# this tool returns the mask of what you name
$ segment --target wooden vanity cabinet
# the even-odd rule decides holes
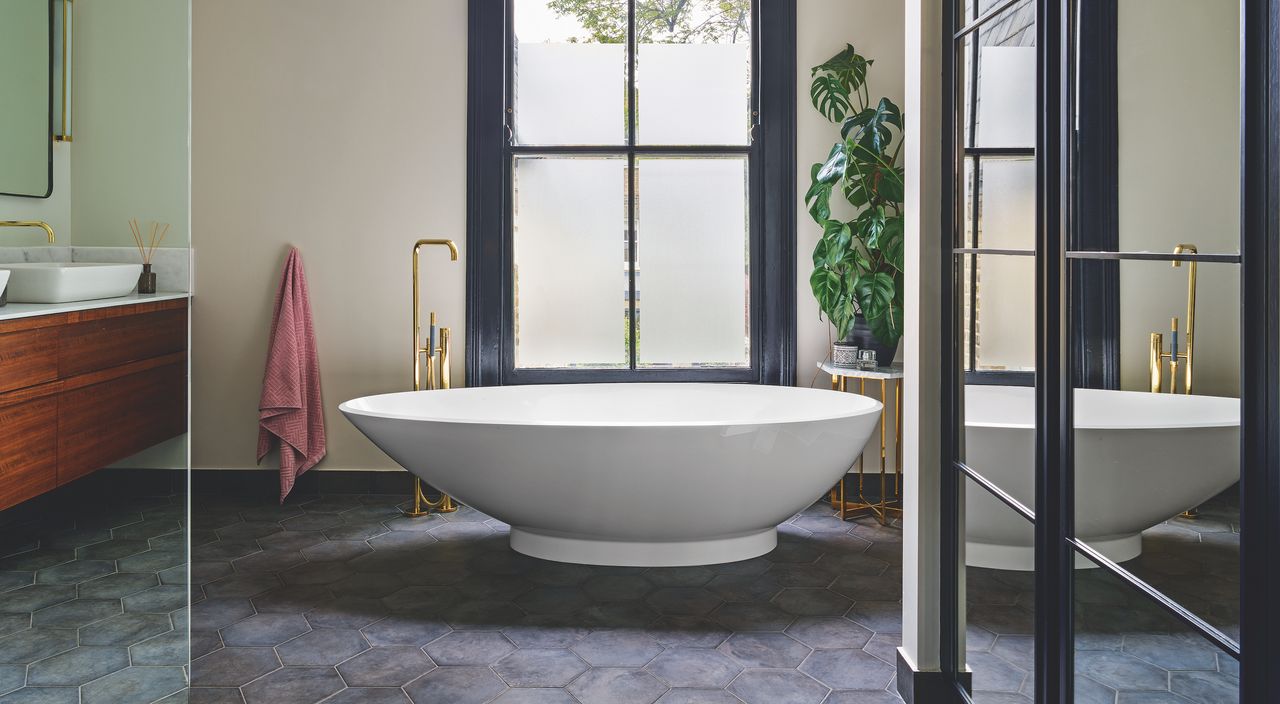
[[[61,313],[0,321],[0,511],[187,431],[187,328],[188,302],[186,298]]]

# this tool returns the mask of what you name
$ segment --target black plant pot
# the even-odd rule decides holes
[[[853,326],[845,340],[862,349],[870,349],[876,352],[878,366],[886,367],[892,364],[897,354],[900,341],[891,347],[876,338],[862,316],[857,316]]]

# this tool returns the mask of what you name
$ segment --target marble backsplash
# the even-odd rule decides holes
[[[49,246],[15,247],[0,247],[0,264],[30,262],[88,262],[111,263],[138,263],[140,259],[137,249],[130,247],[88,247],[55,245]],[[191,278],[193,250],[186,248],[157,248],[153,254],[152,267],[157,276],[157,290],[162,291],[192,292]]]

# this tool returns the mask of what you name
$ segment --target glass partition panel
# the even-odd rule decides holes
[[[749,362],[749,289],[746,158],[703,159],[649,158],[637,160],[637,268],[636,272],[637,358],[639,366],[747,366]]]
[[[967,537],[963,589],[967,626],[964,633],[965,658],[973,676],[973,699],[975,703],[1029,702],[1034,670],[1034,549],[1031,544],[1032,524],[992,495],[977,483],[970,479],[965,481]],[[992,552],[989,544],[975,541],[991,541],[1019,545],[1016,551]]]
[[[1075,571],[1075,701],[1081,703],[1106,702],[1207,702],[1226,704],[1239,701],[1239,662],[1110,571],[1094,568],[1092,563],[1080,563],[1086,566]]]
[[[625,255],[627,250],[626,159],[616,158],[520,158],[515,159],[513,216],[515,356],[517,368],[627,366],[627,278]]]

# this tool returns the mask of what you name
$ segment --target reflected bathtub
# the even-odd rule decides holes
[[[350,400],[339,406],[349,420],[395,461],[443,492],[511,525],[511,547],[519,552],[548,560],[600,565],[677,566],[739,561],[767,553],[776,546],[776,526],[814,501],[840,479],[865,446],[877,422],[882,404],[867,397],[806,388],[751,385],[642,383],[489,387],[385,394]]]
[[[1076,535],[1117,563],[1140,555],[1142,531],[1201,503],[1232,485],[1239,477],[1239,399],[1230,398],[1087,389],[1077,389],[1075,399]],[[972,385],[965,388],[966,463],[1028,507],[1034,509],[1034,388]],[[1033,535],[1031,525],[980,487],[970,484],[966,491],[966,563],[973,566],[1011,570],[1033,570]],[[1077,567],[1094,566],[1087,559],[1078,556]]]

